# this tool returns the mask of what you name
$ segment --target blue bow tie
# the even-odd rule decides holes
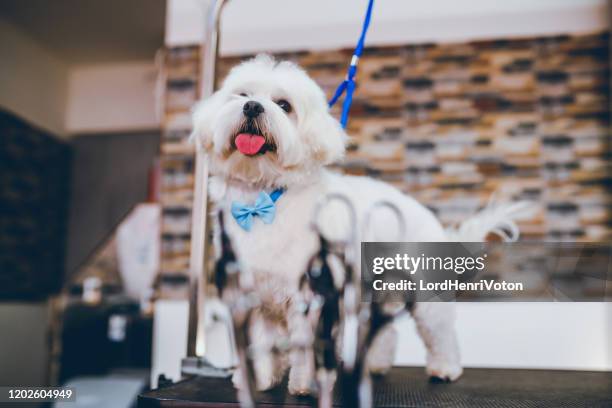
[[[272,223],[275,217],[276,210],[275,203],[285,190],[282,189],[278,189],[269,194],[264,192],[260,192],[253,206],[249,206],[243,203],[234,201],[231,207],[231,213],[240,227],[247,231],[251,230],[253,221],[253,217],[258,216],[266,224]]]

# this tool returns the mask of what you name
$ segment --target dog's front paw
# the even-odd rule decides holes
[[[280,383],[282,379],[281,378],[277,378],[273,376],[267,376],[269,377],[264,377],[262,378],[258,377],[256,383],[256,387],[257,391],[266,391],[271,389],[275,387]]]
[[[380,376],[384,375],[389,372],[392,367],[394,358],[393,354],[388,352],[384,353],[373,353],[368,356],[367,361],[368,369],[371,374]]]
[[[275,387],[281,383],[282,379],[282,375],[273,372],[266,369],[262,369],[258,370],[256,368],[256,384],[255,384],[257,391],[266,391],[271,389]]]
[[[284,373],[284,371],[279,361],[269,356],[255,359],[253,366],[255,377],[255,387],[257,391],[264,391],[272,389],[281,383]]]
[[[300,366],[292,366],[289,372],[288,390],[291,395],[302,396],[312,395],[315,393],[314,376],[314,372],[312,368],[307,365]]]
[[[282,377],[275,375],[269,371],[260,369],[258,372],[256,369],[255,378],[256,376],[255,387],[257,391],[265,391],[275,387],[282,381]],[[232,382],[234,387],[239,390],[243,390],[247,388],[247,383],[243,377],[241,370],[236,370],[232,376]]]
[[[449,361],[442,359],[434,359],[428,363],[426,368],[426,372],[430,378],[430,381],[435,383],[446,382],[451,382],[456,380],[460,377],[463,372],[463,370],[460,364],[456,362]]]
[[[291,379],[291,376],[288,383],[288,390],[291,395],[298,396],[303,396],[314,395],[316,390],[313,386],[311,380],[303,378],[301,379]]]
[[[232,378],[232,383],[235,388],[239,390],[240,390],[244,389],[245,385],[242,376],[241,370],[239,369],[238,369],[233,373]]]

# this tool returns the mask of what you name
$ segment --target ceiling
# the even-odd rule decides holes
[[[0,18],[10,22],[59,58],[70,64],[113,62],[131,60],[153,59],[156,50],[163,45],[165,20],[166,0],[0,0]]]

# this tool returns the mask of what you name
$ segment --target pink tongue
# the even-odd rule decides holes
[[[265,143],[265,139],[263,136],[246,133],[240,133],[235,139],[235,143],[238,150],[242,153],[246,155],[253,155],[257,154]]]

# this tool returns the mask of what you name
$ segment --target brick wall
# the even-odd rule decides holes
[[[483,206],[494,192],[505,198],[527,198],[538,203],[539,213],[522,225],[523,239],[602,241],[610,239],[610,200],[609,71],[608,32],[589,35],[482,41],[470,43],[412,45],[368,48],[360,62],[357,88],[348,129],[351,139],[347,160],[339,167],[349,173],[370,175],[392,183],[434,210],[445,224],[452,224]],[[165,215],[163,264],[167,270],[187,270],[188,260],[193,161],[190,148],[184,143],[190,129],[189,109],[196,99],[199,50],[196,46],[169,50],[166,128],[162,164],[162,201],[166,206]],[[279,58],[291,59],[303,66],[330,95],[344,77],[352,50],[331,50],[280,54]],[[222,58],[220,62],[221,78],[235,64],[248,56]]]

